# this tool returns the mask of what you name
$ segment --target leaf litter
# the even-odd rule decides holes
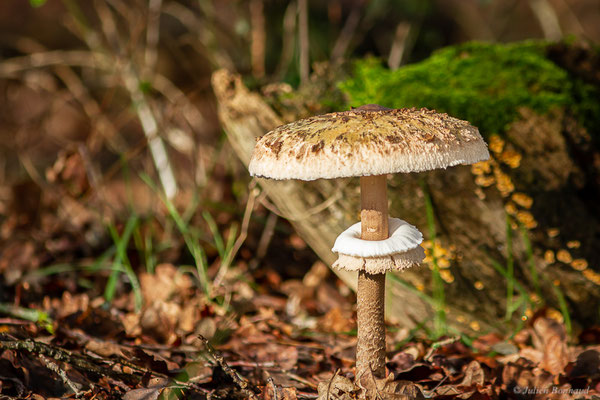
[[[108,248],[97,217],[82,207],[89,184],[76,152],[66,151],[47,172],[48,180],[66,189],[54,193],[26,186],[10,189],[39,199],[26,204],[10,204],[3,208],[6,217],[1,220],[0,274],[0,398],[156,399],[161,398],[218,399],[422,399],[551,399],[592,398],[600,393],[600,328],[588,328],[576,338],[568,337],[564,324],[543,311],[536,313],[522,330],[507,338],[492,332],[474,338],[442,337],[435,341],[388,327],[388,378],[378,380],[368,374],[355,382],[354,371],[356,317],[353,296],[329,271],[327,266],[313,257],[302,240],[289,229],[274,247],[287,249],[284,254],[294,254],[293,259],[277,259],[273,262],[313,265],[306,274],[286,272],[272,264],[256,262],[252,235],[208,299],[200,287],[195,271],[180,267],[175,255],[185,244],[175,242],[151,271],[139,267],[144,264],[134,252],[125,252],[131,264],[136,267],[143,307],[136,312],[133,291],[125,279],[119,280],[113,300],[107,303],[102,292],[110,271],[100,268],[71,268],[77,263],[94,264],[94,246]],[[218,251],[208,251],[210,276],[219,273]],[[233,217],[223,212],[215,219],[225,227]],[[152,230],[161,225],[152,221],[142,229]],[[117,224],[117,232],[126,228]]]

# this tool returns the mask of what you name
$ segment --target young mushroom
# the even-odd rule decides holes
[[[303,119],[277,128],[258,139],[249,166],[250,175],[274,179],[298,179],[302,180],[329,179],[359,176],[361,189],[361,222],[352,226],[338,237],[332,250],[340,255],[333,267],[358,271],[357,308],[357,343],[356,380],[369,371],[377,378],[385,378],[385,328],[384,319],[385,273],[389,270],[399,270],[418,264],[423,260],[422,235],[416,228],[402,220],[388,218],[388,203],[386,189],[386,174],[418,172],[462,164],[469,164],[489,159],[487,146],[476,128],[467,122],[428,109],[392,109],[370,104],[348,111],[326,114]]]

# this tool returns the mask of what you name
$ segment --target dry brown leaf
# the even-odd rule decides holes
[[[155,300],[146,307],[142,312],[140,320],[140,326],[144,332],[153,336],[162,342],[169,344],[174,342],[176,338],[175,330],[181,311],[181,307],[177,304],[160,300]]]
[[[539,365],[552,374],[557,375],[562,374],[569,361],[569,354],[567,346],[567,342],[566,331],[563,325],[552,319],[540,317],[533,324],[534,331],[533,342],[535,347],[542,352],[542,359]]]
[[[345,314],[339,307],[333,308],[319,320],[319,326],[323,331],[328,332],[340,333],[349,331],[354,328],[354,324],[349,313]]]
[[[474,385],[481,386],[485,383],[485,375],[483,370],[480,364],[476,361],[471,361],[467,366],[465,370],[465,376],[460,385],[466,386],[470,386]]]

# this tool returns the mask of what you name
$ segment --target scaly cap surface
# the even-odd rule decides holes
[[[344,177],[377,175],[400,172],[418,172],[462,164],[469,164],[490,158],[487,147],[477,128],[464,121],[426,109],[390,109],[375,105],[367,105],[352,110],[315,116],[278,127],[258,139],[249,166],[250,175],[275,179],[290,179],[313,180],[323,178],[329,179]]]

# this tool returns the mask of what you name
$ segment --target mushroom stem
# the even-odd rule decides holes
[[[370,274],[364,271],[359,271],[357,295],[357,349],[356,374],[357,380],[371,369],[375,378],[385,378],[385,356],[386,352],[384,311],[385,307],[385,274]],[[388,210],[385,175],[361,177],[361,238],[365,240],[382,240],[388,238],[389,234],[388,225]]]

